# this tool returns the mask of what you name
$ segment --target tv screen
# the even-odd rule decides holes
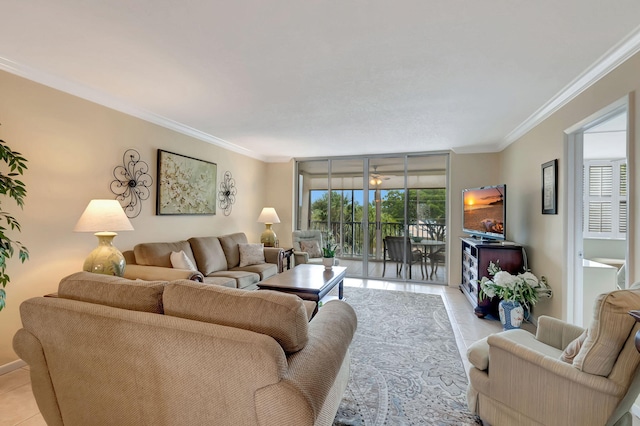
[[[501,185],[489,186],[463,190],[463,232],[466,232],[473,236],[498,240],[505,240],[506,200],[506,184]]]

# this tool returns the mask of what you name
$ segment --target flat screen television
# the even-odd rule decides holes
[[[482,239],[499,240],[505,240],[506,210],[506,184],[488,186],[463,190],[463,231],[471,235]]]

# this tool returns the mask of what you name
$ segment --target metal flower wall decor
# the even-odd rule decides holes
[[[140,214],[142,206],[142,201],[148,199],[150,195],[150,188],[153,183],[152,177],[148,174],[149,168],[148,164],[140,159],[140,155],[135,149],[128,149],[123,156],[123,165],[115,168],[113,173],[115,178],[111,183],[110,187],[112,192],[116,195],[116,200],[126,203],[123,208],[128,218],[135,218]]]
[[[235,185],[235,181],[229,171],[226,171],[223,179],[220,185],[220,189],[218,193],[219,206],[223,211],[225,216],[229,216],[232,210],[232,206],[235,202],[235,197],[237,193],[237,189]]]

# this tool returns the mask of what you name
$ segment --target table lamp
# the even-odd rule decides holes
[[[281,222],[274,208],[270,207],[264,207],[258,219],[258,222],[265,223],[266,229],[261,235],[260,241],[264,244],[265,247],[274,247],[276,244],[276,236],[275,232],[271,228],[272,224]]]
[[[78,221],[74,229],[75,232],[93,232],[99,241],[98,245],[89,255],[86,259],[83,266],[84,271],[108,275],[123,276],[125,268],[125,259],[121,252],[112,244],[113,238],[117,235],[116,231],[134,230],[120,203],[116,200],[91,200],[89,204]]]

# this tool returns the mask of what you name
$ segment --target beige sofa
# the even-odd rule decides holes
[[[471,345],[467,355],[471,364],[467,397],[470,410],[478,414],[485,423],[493,426],[510,425],[534,426],[597,425],[631,426],[632,418],[629,411],[640,391],[640,355],[635,345],[635,337],[640,327],[629,314],[630,310],[640,308],[640,289],[634,287],[628,290],[620,290],[600,295],[594,307],[594,318],[586,330],[554,318],[543,316],[539,317],[536,335],[520,329],[496,333]]]
[[[164,280],[187,279],[236,288],[255,288],[255,284],[262,280],[274,275],[279,271],[282,260],[282,248],[264,247],[264,258],[261,263],[255,263],[243,266],[240,245],[248,243],[246,235],[240,232],[221,236],[197,237],[182,241],[172,242],[157,242],[137,244],[133,249],[123,253],[127,264],[124,276],[131,279]],[[195,268],[194,270],[174,268],[170,258],[172,252],[183,252]]]
[[[264,290],[250,291],[215,286],[184,280],[169,282],[149,282],[81,272],[62,279],[56,297],[37,297],[25,301],[20,308],[23,327],[14,335],[13,346],[18,355],[29,364],[33,393],[43,417],[49,426],[153,425],[164,426],[205,425],[247,425],[278,426],[331,425],[349,377],[349,348],[357,323],[353,309],[343,301],[330,301],[309,321],[305,304],[297,296]]]

